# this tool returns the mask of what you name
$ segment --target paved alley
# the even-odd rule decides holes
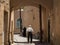
[[[42,44],[38,41],[40,40],[34,39],[33,38],[33,43],[27,43],[27,37],[23,37],[18,34],[14,34],[14,43],[11,45],[51,45],[47,43],[42,43]]]
[[[14,37],[14,42],[27,42],[27,37],[23,37],[18,34],[15,34]],[[32,40],[34,41],[38,41],[40,40],[34,39]]]

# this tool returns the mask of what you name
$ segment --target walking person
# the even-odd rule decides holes
[[[24,27],[23,30],[23,37],[26,37],[26,27]]]
[[[30,24],[29,26],[26,31],[27,31],[28,36],[27,40],[28,38],[28,44],[29,42],[32,43],[33,33],[32,35],[33,31],[33,29]]]

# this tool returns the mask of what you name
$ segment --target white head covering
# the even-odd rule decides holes
[[[31,27],[31,25],[28,26]]]
[[[27,25],[30,27],[27,28],[27,32],[33,32],[33,27],[32,29],[31,25]]]

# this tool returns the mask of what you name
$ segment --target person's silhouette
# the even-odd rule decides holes
[[[27,27],[28,39],[28,43],[30,41],[32,44],[32,40],[33,34],[32,36],[33,29],[30,24],[28,28]]]
[[[23,30],[23,37],[26,37],[26,27],[24,27]]]

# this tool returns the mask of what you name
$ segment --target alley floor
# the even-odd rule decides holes
[[[50,45],[46,43],[42,44],[40,43],[38,39],[33,39],[33,43],[27,43],[27,37],[23,37],[18,34],[14,34],[14,41],[13,45]]]
[[[19,35],[21,34],[14,34],[14,45],[35,45],[35,43],[27,43],[27,37],[23,37]],[[40,40],[34,39],[32,40],[34,41],[38,41]]]

